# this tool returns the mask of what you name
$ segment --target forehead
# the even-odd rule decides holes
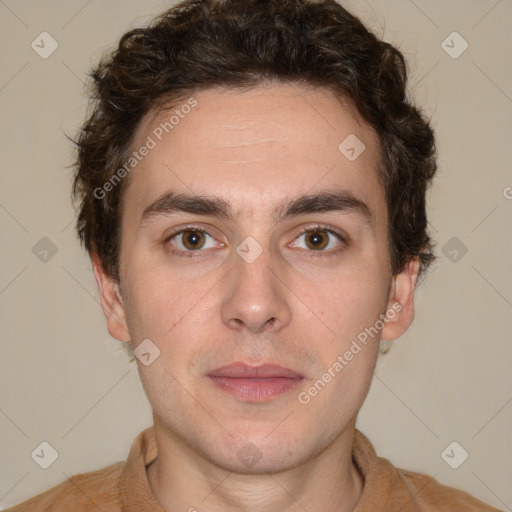
[[[261,86],[246,90],[217,88],[201,91],[173,102],[166,109],[150,111],[139,124],[131,149],[135,151],[147,144],[153,147],[130,174],[124,204],[127,210],[140,212],[167,190],[184,193],[207,194],[222,198],[232,206],[234,216],[263,215],[270,204],[282,204],[283,198],[318,189],[345,188],[371,205],[376,214],[385,214],[384,195],[378,175],[380,155],[377,135],[349,104],[345,106],[327,89],[280,84]]]

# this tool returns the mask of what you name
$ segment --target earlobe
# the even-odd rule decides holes
[[[402,335],[409,327],[414,319],[414,295],[419,269],[419,258],[415,257],[409,261],[403,271],[393,277],[393,282],[386,312],[385,324],[381,334],[381,339],[387,341],[391,341],[396,339]]]
[[[106,273],[97,254],[93,253],[91,257],[95,278],[99,288],[100,294],[101,304],[107,323],[107,328],[111,336],[120,341],[127,342],[132,341],[127,327],[124,303],[121,291],[117,282]]]

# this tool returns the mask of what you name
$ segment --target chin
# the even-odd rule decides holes
[[[243,433],[239,431],[232,437],[228,435],[224,436],[222,440],[212,440],[210,445],[202,449],[203,455],[214,464],[226,470],[241,474],[263,474],[283,472],[292,469],[314,456],[315,445],[308,446],[304,441],[313,442],[311,435],[306,433],[302,436],[298,435],[292,435],[290,431],[278,432],[275,422],[270,428],[265,423],[265,428],[249,430],[245,428]],[[319,446],[318,453],[322,450],[324,446]]]
[[[263,450],[259,448],[251,442],[247,442],[226,457],[226,453],[220,454],[214,454],[219,456],[210,461],[228,471],[240,474],[268,474],[284,472],[300,465],[303,460],[297,452],[293,452],[289,447],[276,447],[268,444]]]

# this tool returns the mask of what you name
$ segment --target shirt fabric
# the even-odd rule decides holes
[[[75,511],[96,512],[100,511],[117,512],[165,512],[158,503],[150,487],[145,468],[157,457],[157,448],[154,427],[149,427],[138,435],[133,442],[127,459],[96,471],[75,475],[58,485],[9,509],[5,512],[60,512]],[[357,428],[354,433],[352,456],[364,479],[364,487],[354,512],[472,512],[476,511],[503,512],[498,509],[491,507],[462,491],[442,485],[430,476],[394,467],[387,459],[378,457],[371,443]]]

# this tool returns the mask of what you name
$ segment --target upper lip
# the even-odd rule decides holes
[[[296,372],[288,368],[272,363],[266,363],[255,366],[240,362],[237,362],[222,366],[209,373],[209,376],[216,377],[247,378],[270,378],[277,377],[298,378],[302,378],[303,376]]]

